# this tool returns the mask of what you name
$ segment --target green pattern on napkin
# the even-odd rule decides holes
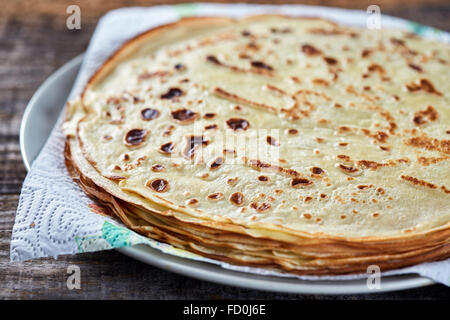
[[[115,225],[107,221],[105,221],[102,228],[102,237],[109,243],[111,247],[115,248],[129,246],[133,244],[130,240],[132,231],[124,227]]]
[[[198,4],[194,3],[187,3],[183,4],[175,5],[174,8],[179,17],[180,18],[185,17],[192,16],[196,15],[198,7]]]

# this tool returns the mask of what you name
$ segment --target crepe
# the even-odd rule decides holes
[[[237,20],[225,18],[190,18],[151,30],[129,41],[106,62],[89,81],[81,97],[69,103],[64,129],[67,136],[66,161],[71,174],[87,193],[97,199],[130,228],[144,235],[205,256],[237,264],[262,266],[302,274],[340,274],[364,271],[370,264],[377,264],[384,270],[450,257],[450,150],[449,71],[450,51],[447,45],[395,30],[368,30],[348,28],[326,20],[263,15]]]

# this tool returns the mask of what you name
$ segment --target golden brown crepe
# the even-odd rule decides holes
[[[191,18],[151,30],[131,40],[110,58],[91,79],[80,98],[68,104],[65,130],[67,137],[66,159],[70,173],[87,193],[102,202],[130,228],[144,235],[205,256],[237,264],[262,266],[302,274],[339,274],[365,271],[368,265],[377,264],[384,270],[450,257],[450,143],[449,74],[450,50],[447,44],[427,40],[401,31],[353,29],[320,19],[292,18],[280,16],[256,16],[238,20],[223,18]]]

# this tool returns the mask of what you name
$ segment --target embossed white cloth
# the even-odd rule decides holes
[[[12,234],[10,254],[12,261],[22,261],[36,258],[103,250],[119,247],[146,244],[167,253],[190,259],[205,261],[216,264],[228,269],[267,275],[274,275],[314,280],[319,279],[351,279],[367,277],[367,275],[323,276],[317,277],[287,275],[261,269],[235,266],[201,257],[143,237],[125,228],[121,223],[96,213],[92,202],[70,178],[65,168],[63,155],[64,137],[61,131],[61,116],[47,142],[32,166],[24,182]],[[228,16],[235,17],[263,13],[276,13],[301,16],[321,16],[341,23],[365,27],[369,16],[366,12],[331,8],[294,5],[273,6],[240,4],[186,4],[175,6],[159,6],[148,8],[127,8],[111,11],[100,20],[91,41],[78,76],[72,90],[71,97],[76,96],[94,71],[126,40],[150,28],[175,21],[184,16]],[[450,287],[450,258],[445,261],[427,263],[403,269],[386,272],[382,275],[416,273],[444,284]],[[401,28],[443,41],[450,42],[450,34],[393,17],[381,16],[381,28]]]

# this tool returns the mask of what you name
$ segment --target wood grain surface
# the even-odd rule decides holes
[[[154,4],[173,4],[181,1],[112,0],[108,1],[2,0],[0,11],[0,298],[7,299],[217,299],[403,299],[450,299],[450,289],[441,285],[384,294],[333,296],[292,295],[242,289],[191,279],[149,266],[112,251],[38,260],[22,263],[11,263],[9,259],[10,237],[22,183],[26,172],[21,160],[19,144],[19,128],[22,115],[28,101],[34,92],[45,79],[60,66],[85,50],[99,17],[109,10],[125,6],[146,6]],[[379,4],[382,12],[436,27],[450,32],[450,3],[446,0],[389,0],[371,1],[330,0],[318,1],[307,0],[302,3],[360,9],[365,10],[369,4]],[[66,7],[75,3],[81,7],[81,30],[67,30],[66,25]],[[81,270],[81,290],[68,290],[66,285],[68,265],[78,265]],[[294,1],[257,1],[261,3],[294,3]]]

